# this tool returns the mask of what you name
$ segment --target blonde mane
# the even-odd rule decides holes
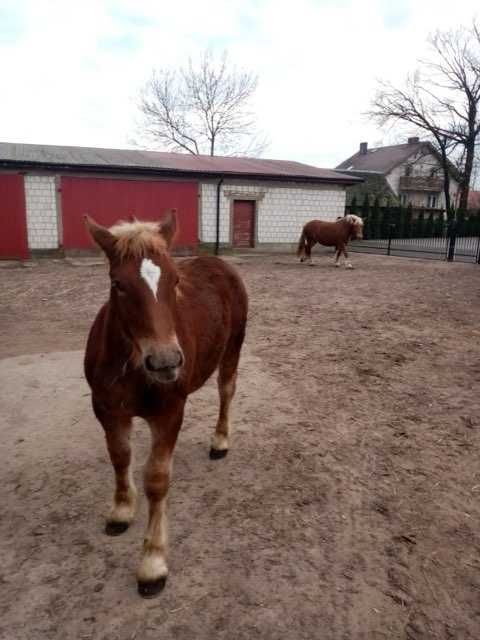
[[[363,219],[358,216],[351,214],[349,214],[343,219],[352,224],[363,226]]]
[[[122,221],[108,229],[116,238],[115,248],[122,259],[128,257],[146,257],[148,253],[154,252],[155,253],[165,251],[167,244],[160,232],[160,224],[155,222],[147,222],[135,220],[131,222]]]

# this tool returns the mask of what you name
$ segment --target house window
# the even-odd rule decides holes
[[[407,204],[407,195],[405,194],[400,194],[400,202],[401,206],[406,206]]]
[[[430,177],[432,178],[436,177],[438,169],[436,168],[432,168],[430,171]]]
[[[405,176],[411,176],[412,174],[412,169],[411,165],[407,165],[405,168]]]
[[[429,194],[428,196],[427,203],[427,207],[430,208],[436,208],[437,206],[437,195],[433,194]]]

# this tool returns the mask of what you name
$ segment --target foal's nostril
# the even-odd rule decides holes
[[[182,351],[178,350],[176,353],[176,362],[173,366],[177,367],[181,367],[184,363],[184,357]]]
[[[150,355],[148,356],[147,356],[145,360],[145,364],[146,368],[150,371],[155,371],[159,369],[158,363],[155,357]]]

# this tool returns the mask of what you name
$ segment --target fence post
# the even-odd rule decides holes
[[[387,255],[390,256],[391,250],[391,242],[392,238],[393,230],[395,227],[395,225],[394,224],[390,224],[389,227],[388,236]]]
[[[448,228],[448,235],[449,239],[447,251],[447,261],[453,261],[455,253],[456,231],[456,224],[455,220],[451,220],[450,224]]]
[[[476,262],[478,264],[480,264],[480,236],[478,239],[477,245]]]

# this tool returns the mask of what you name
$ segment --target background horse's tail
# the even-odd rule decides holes
[[[306,239],[305,229],[302,229],[302,231],[301,235],[299,239],[297,250],[297,256],[301,258],[304,257],[305,253]]]

